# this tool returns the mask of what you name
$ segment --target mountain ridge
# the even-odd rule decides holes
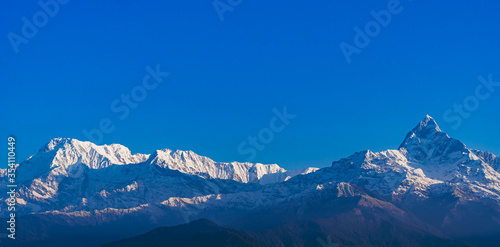
[[[431,116],[427,116],[408,133],[399,148],[376,152],[365,150],[333,162],[331,167],[287,171],[275,164],[269,165],[233,162],[217,162],[193,152],[167,149],[158,150],[149,155],[131,154],[127,148],[117,144],[100,146],[72,139],[57,138],[52,140],[35,155],[18,166],[20,177],[18,204],[23,221],[31,222],[35,225],[46,225],[38,230],[30,228],[26,234],[26,241],[35,241],[41,236],[58,236],[58,232],[43,233],[43,229],[69,229],[82,227],[87,231],[93,231],[90,225],[104,227],[103,234],[114,229],[125,229],[121,234],[135,234],[138,230],[126,228],[130,222],[142,222],[140,229],[146,230],[156,226],[173,226],[201,218],[207,218],[219,224],[238,224],[242,227],[253,219],[275,219],[274,223],[287,224],[298,231],[303,231],[294,223],[286,221],[293,218],[299,221],[317,217],[333,231],[331,220],[350,224],[349,220],[362,221],[368,218],[377,221],[383,219],[391,224],[407,224],[408,231],[420,231],[416,222],[410,223],[401,215],[413,215],[428,228],[436,228],[446,236],[454,238],[486,238],[480,234],[500,234],[500,159],[492,153],[467,148],[465,144],[444,134]],[[334,212],[319,216],[310,210],[316,206],[306,201],[316,202],[320,208],[328,203],[347,210],[345,215],[338,215]],[[472,233],[457,226],[478,224],[484,231]],[[262,221],[254,221],[254,228],[259,229],[264,228]],[[363,206],[349,203],[364,197]],[[278,222],[278,215],[289,210],[282,219]],[[0,212],[5,213],[5,207],[0,204]],[[349,233],[340,230],[338,237]],[[345,243],[355,240],[346,237]],[[375,207],[365,205],[380,205]],[[102,235],[104,241],[107,235]]]

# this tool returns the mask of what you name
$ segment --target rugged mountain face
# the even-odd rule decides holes
[[[405,139],[398,149],[411,161],[423,163],[452,163],[456,161],[469,151],[465,145],[459,141],[450,137],[441,131],[434,119],[427,115],[413,130],[408,133]]]
[[[262,184],[281,182],[293,176],[315,171],[316,167],[298,171],[287,171],[275,164],[271,165],[232,162],[228,163],[216,162],[206,157],[200,156],[191,151],[174,151],[166,149],[155,151],[152,155],[138,154],[132,155],[129,149],[118,144],[98,146],[92,143],[66,138],[57,138],[52,140],[39,150],[37,154],[18,165],[17,171],[18,193],[17,200],[19,216],[27,214],[57,211],[68,213],[81,210],[124,209],[134,208],[146,204],[160,203],[166,200],[176,198],[191,198],[197,196],[207,196],[222,193],[242,192],[248,190],[242,187],[255,188],[254,184],[245,187],[245,183]],[[5,204],[0,204],[0,215],[6,217],[7,209]],[[6,188],[6,179],[1,179],[2,188]],[[3,202],[7,194],[3,193],[0,198]],[[0,175],[5,177],[5,168]]]
[[[331,177],[337,178],[342,177],[343,181],[362,186],[377,194],[383,198],[416,215],[427,222],[441,229],[449,235],[456,237],[466,237],[480,234],[467,226],[477,225],[481,232],[486,235],[500,234],[500,176],[498,168],[498,158],[493,154],[467,148],[464,144],[442,132],[432,118],[428,116],[409,132],[398,150],[390,150],[374,153],[370,151],[364,151],[333,163],[330,169]]]
[[[498,162],[496,156],[486,152],[468,149],[464,144],[440,131],[433,119],[427,116],[416,128],[410,131],[398,150],[389,150],[375,153],[370,151],[359,152],[347,158],[333,163],[330,169],[334,177],[341,177],[344,181],[359,184],[394,202],[411,202],[427,200],[432,193],[443,194],[450,193],[465,200],[477,200],[488,199],[499,201],[500,197],[499,174],[496,168]]]
[[[288,172],[277,165],[269,165],[233,162],[229,163],[217,162],[189,151],[158,150],[150,155],[133,154],[125,147],[116,144],[100,146],[72,139],[53,139],[35,155],[18,165],[18,214],[21,224],[19,237],[28,245],[46,243],[54,247],[52,240],[68,238],[61,245],[66,246],[76,239],[86,246],[94,245],[135,235],[162,226],[178,225],[202,218],[207,218],[219,224],[230,225],[258,232],[274,246],[310,246],[316,235],[323,239],[329,236],[345,246],[388,246],[407,245],[413,239],[417,246],[434,246],[459,245],[447,238],[461,239],[483,247],[500,239],[500,159],[491,153],[469,149],[466,145],[442,132],[432,117],[426,116],[406,137],[398,149],[379,152],[362,151],[335,162],[329,167],[321,169],[311,168]],[[5,171],[0,171],[0,185],[5,188]],[[387,244],[391,236],[396,237],[399,242]],[[0,208],[1,215],[6,216],[5,203]],[[4,202],[6,193],[0,191],[0,199]]]
[[[174,151],[167,149],[157,151],[151,155],[147,163],[151,164],[155,164],[161,167],[179,171],[185,174],[197,175],[204,178],[217,179],[229,179],[244,183],[259,183],[263,184],[280,182],[299,174],[305,174],[317,170],[317,168],[307,168],[296,171],[287,171],[276,164],[266,165],[260,164],[232,162],[231,163],[215,162],[207,157],[200,156],[191,151]]]

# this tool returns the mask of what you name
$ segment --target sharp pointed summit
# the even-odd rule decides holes
[[[400,146],[399,149],[405,153],[411,158],[418,161],[426,161],[438,159],[441,160],[446,159],[450,160],[450,154],[453,153],[458,152],[462,153],[468,151],[465,145],[459,141],[450,137],[445,133],[441,131],[434,119],[431,116],[427,115],[413,130],[409,132]]]
[[[40,147],[39,152],[43,153],[44,152],[48,152],[53,150],[58,146],[63,145],[69,142],[71,143],[72,139],[70,138],[66,138],[56,137],[58,138],[54,138],[51,140],[41,148]]]
[[[441,132],[441,131],[435,120],[431,117],[432,116],[427,115],[426,116],[413,130],[414,133],[424,132],[428,133],[434,131]]]
[[[399,148],[403,148],[408,145],[414,142],[412,141],[416,139],[418,139],[419,140],[423,138],[427,139],[437,135],[440,136],[447,135],[441,131],[439,127],[435,121],[431,116],[427,115],[426,115],[424,119],[415,127],[409,132],[402,143]]]

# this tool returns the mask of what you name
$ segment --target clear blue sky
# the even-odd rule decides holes
[[[387,10],[389,1],[244,1],[224,13],[222,22],[211,1],[157,1],[153,4],[137,1],[72,1],[56,9],[49,5],[52,16],[39,12],[44,10],[36,1],[20,1],[6,0],[0,11],[0,68],[2,119],[1,130],[4,140],[12,133],[17,137],[18,160],[25,160],[53,137],[69,137],[86,140],[82,130],[98,128],[102,118],[109,118],[115,128],[103,137],[102,143],[122,143],[134,152],[147,153],[163,148],[190,150],[218,161],[245,161],[249,156],[238,153],[238,145],[268,126],[274,115],[273,109],[286,107],[289,113],[297,116],[260,151],[256,151],[254,162],[277,163],[288,169],[310,166],[326,167],[333,161],[364,149],[379,151],[397,147],[408,132],[427,114],[435,118],[442,130],[473,148],[488,150],[500,156],[500,86],[490,93],[485,87],[480,92],[481,100],[474,94],[481,82],[476,77],[492,75],[493,81],[500,81],[500,34],[498,30],[500,3],[496,1],[402,1],[388,23],[361,49],[359,54],[353,53],[349,64],[339,46],[343,42],[354,46],[355,26],[363,29],[374,20],[371,11]],[[146,66],[157,67],[171,74],[145,97],[127,116],[110,108],[112,103],[142,84],[142,79],[147,75]],[[456,126],[458,113],[451,112],[446,122],[444,113],[455,104],[463,104],[465,99],[470,104],[479,102],[479,106],[469,105],[470,116]],[[36,35],[27,26],[23,37],[23,16],[32,24],[34,16],[39,26]],[[11,42],[13,34],[26,39],[27,43],[17,43],[17,54]]]

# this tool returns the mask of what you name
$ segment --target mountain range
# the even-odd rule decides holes
[[[68,138],[55,138],[42,147],[36,154],[17,165],[17,203],[18,239],[9,243],[21,246],[97,246],[112,241],[104,246],[199,246],[199,241],[188,242],[194,238],[226,244],[217,246],[495,246],[500,240],[500,158],[488,152],[472,149],[441,131],[434,119],[427,116],[407,134],[398,149],[375,152],[365,150],[334,162],[331,166],[319,169],[311,167],[289,172],[276,164],[230,163],[218,162],[190,151],[158,150],[150,154],[132,154],[128,148],[117,144],[99,146],[92,143]],[[0,200],[7,201],[7,170],[0,168]],[[0,207],[0,217],[5,220],[9,213],[4,202]]]

